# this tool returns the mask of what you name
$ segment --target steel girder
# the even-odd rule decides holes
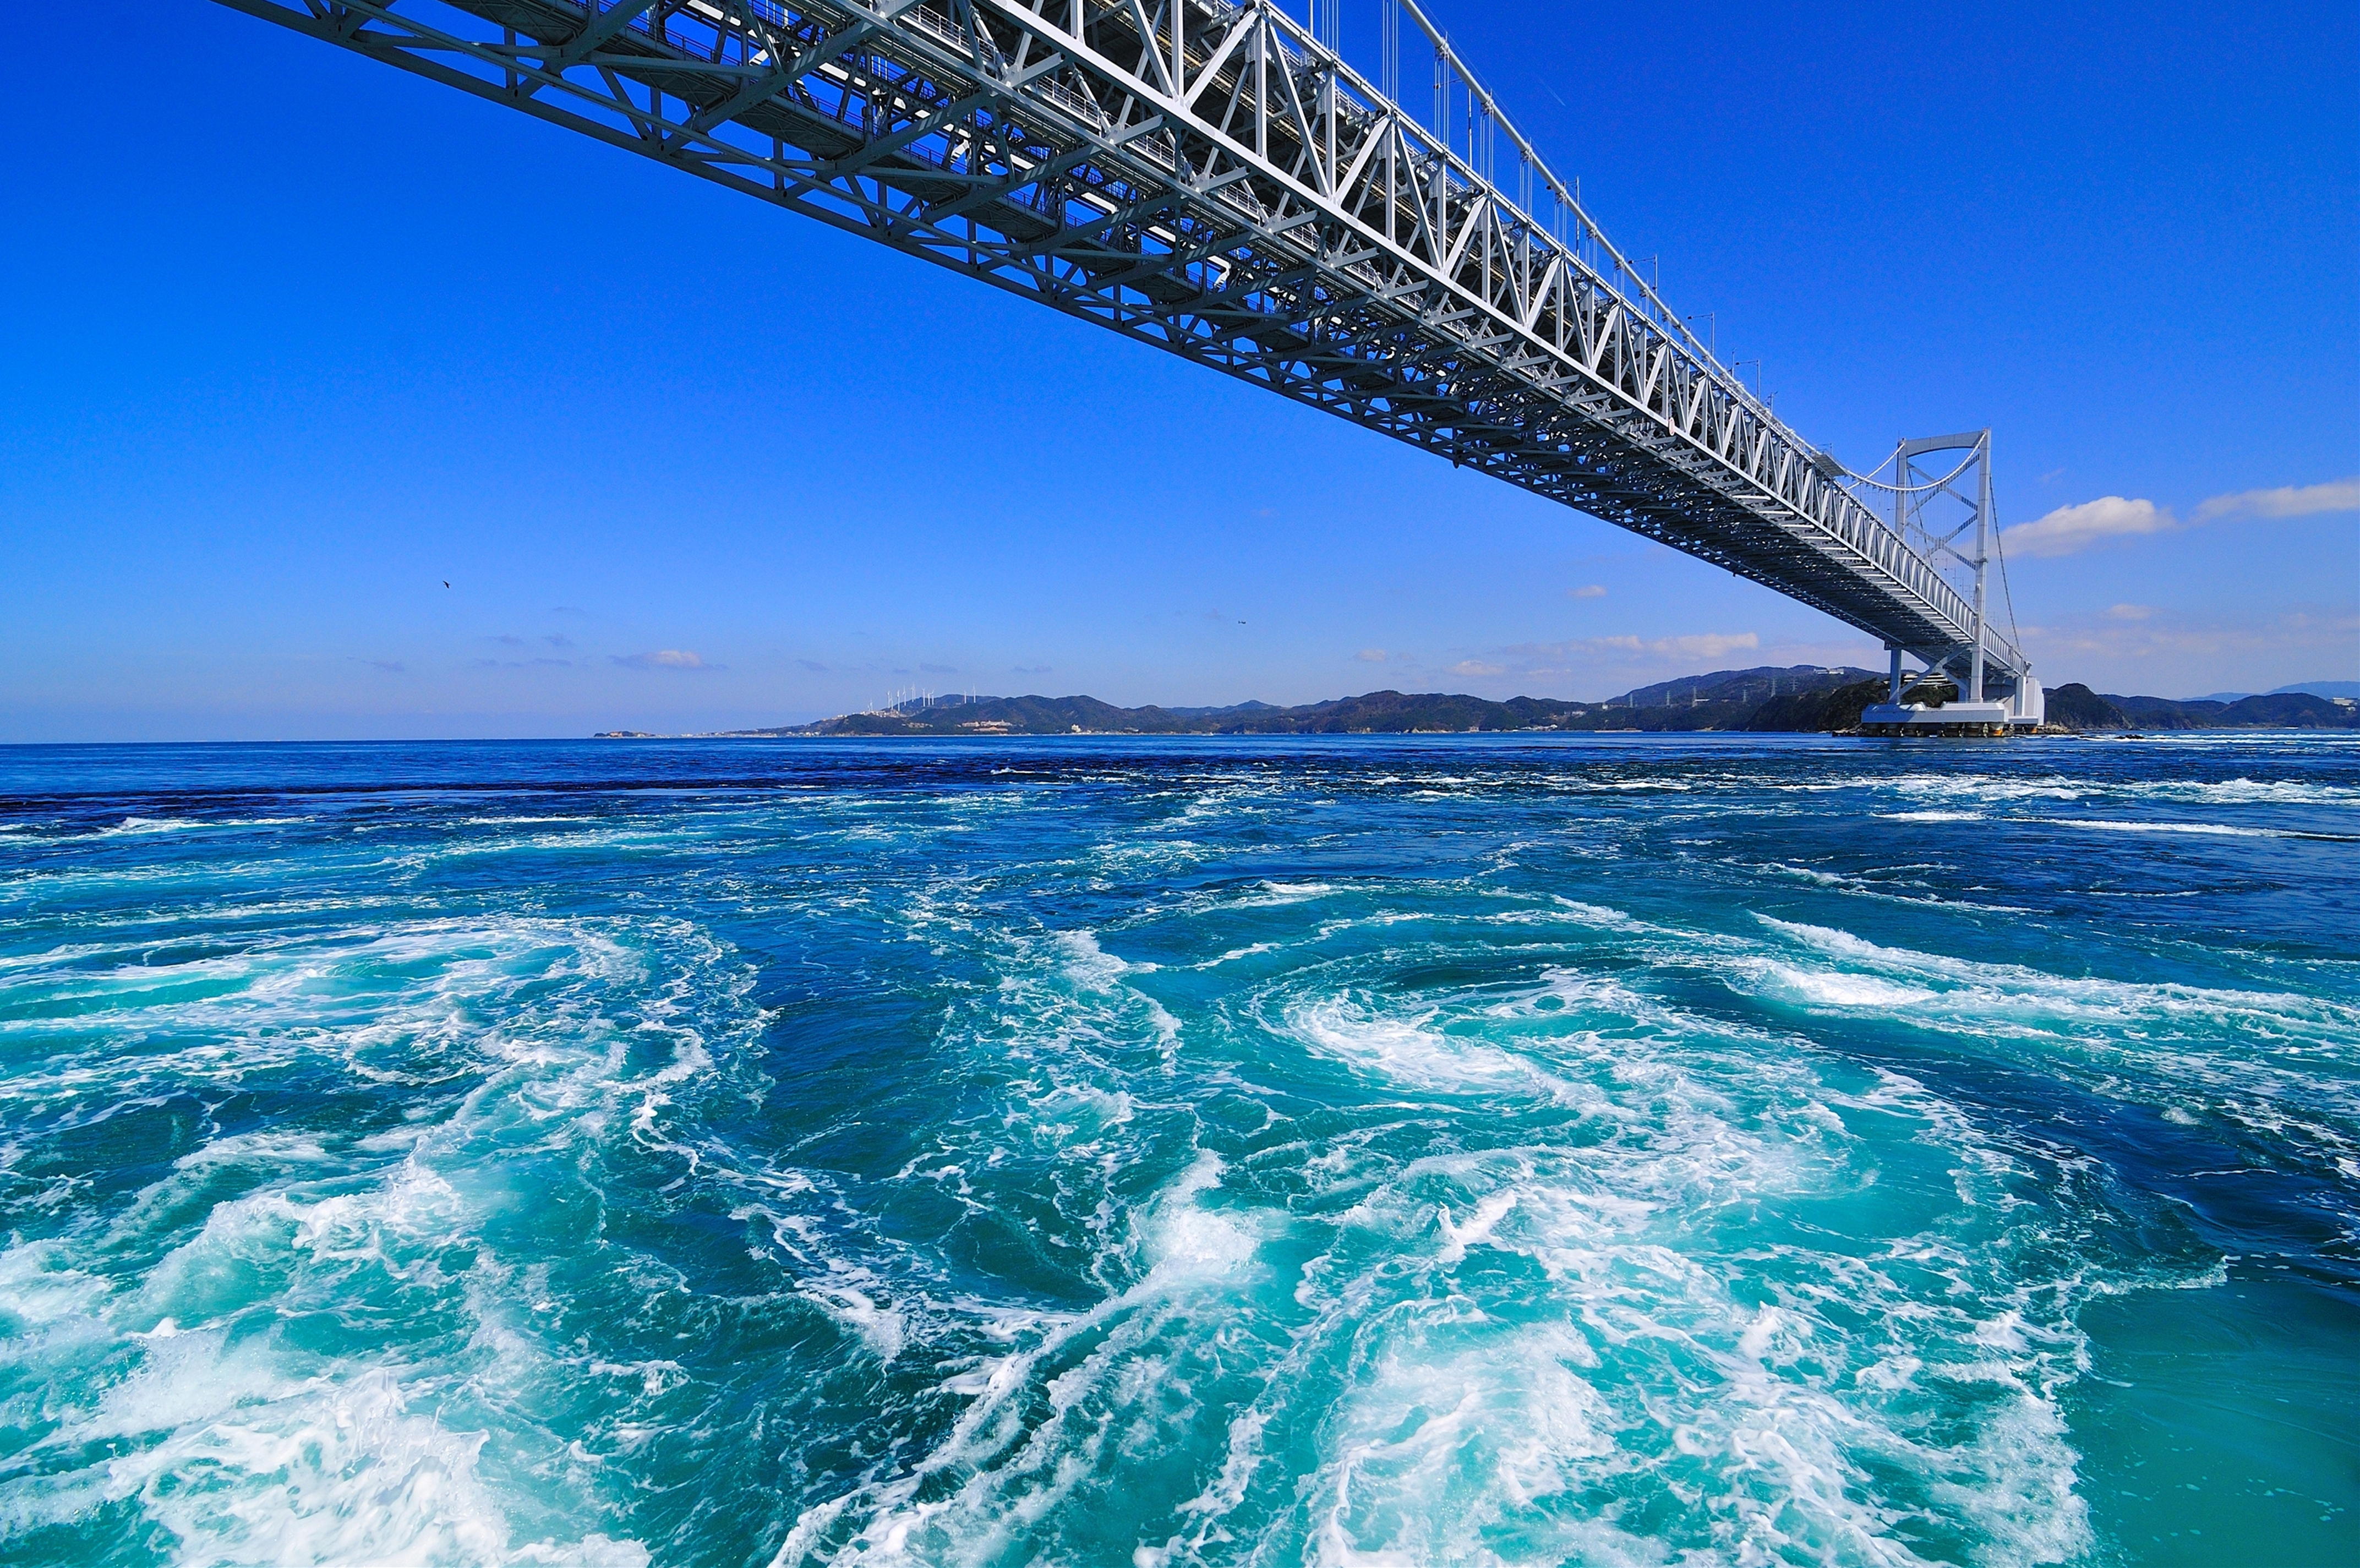
[[[1972,608],[1933,564],[1836,483],[1841,472],[1782,424],[1643,289],[1617,290],[1600,264],[1603,245],[1577,209],[1569,240],[1551,232],[1265,0],[223,0],[224,4],[576,130],[1002,287],[1478,468],[1757,581],[1928,659],[1973,643]],[[2027,668],[2013,646],[1987,637],[1987,660],[2002,675]]]

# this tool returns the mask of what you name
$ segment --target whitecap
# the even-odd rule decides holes
[[[2183,834],[2232,837],[2286,838],[2326,835],[2307,835],[2285,830],[2228,824],[2177,822],[2140,822],[2077,818],[2016,819],[2073,829],[2144,833]]]
[[[1896,983],[1872,975],[1834,971],[1816,971],[1769,962],[1761,966],[1767,988],[1791,996],[1808,1005],[1853,1008],[1905,1007],[1932,1000],[1938,993],[1924,987]]]
[[[484,1239],[486,1214],[516,1205],[511,1167],[565,1146],[679,1149],[672,1104],[718,1070],[710,1034],[759,1027],[742,995],[751,980],[720,946],[681,922],[487,917],[392,921],[258,942],[230,956],[80,975],[64,963],[9,978],[55,1002],[101,986],[116,1050],[16,1052],[6,1091],[54,1116],[87,1115],[222,1083],[247,1094],[291,1063],[400,1071],[405,1081],[464,1073],[472,1094],[418,1094],[415,1120],[361,1138],[276,1125],[211,1138],[180,1157],[84,1240],[0,1253],[0,1307],[40,1334],[16,1335],[5,1354],[11,1369],[55,1388],[95,1381],[58,1403],[69,1415],[59,1440],[96,1458],[49,1473],[35,1511],[60,1524],[115,1500],[153,1521],[178,1554],[202,1561],[647,1562],[643,1548],[607,1530],[558,1529],[569,1508],[508,1492],[508,1472],[478,1463],[484,1443],[530,1442],[530,1407],[566,1375],[536,1319],[563,1306]],[[388,1299],[415,1331],[330,1353],[316,1332],[297,1342],[251,1328]],[[13,1022],[20,1042],[78,1028],[71,1012]],[[502,1394],[454,1422],[453,1410],[494,1385]],[[677,1160],[692,1171],[716,1153],[707,1143]],[[514,1545],[515,1525],[530,1519],[536,1543]]]
[[[1533,1062],[1480,1039],[1452,1037],[1434,1028],[1431,1010],[1421,1016],[1393,1015],[1358,998],[1336,995],[1292,1004],[1284,1019],[1290,1033],[1317,1051],[1387,1079],[1425,1089],[1450,1092],[1537,1096],[1567,1105],[1580,1105],[1588,1098],[1579,1090]]]

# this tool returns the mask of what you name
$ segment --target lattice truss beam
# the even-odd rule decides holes
[[[1581,243],[1551,233],[1272,4],[1196,0],[354,0],[222,2],[922,256],[1478,468],[1747,576],[1930,660],[1973,640],[1972,607],[1933,563],[1837,485],[1841,471],[1782,425],[1647,297],[1635,303],[1608,282]],[[1988,659],[2002,674],[2026,668],[2016,649],[1990,640]]]

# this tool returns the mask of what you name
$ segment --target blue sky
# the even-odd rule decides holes
[[[1313,700],[1381,687],[1595,697],[1675,674],[1750,663],[1877,659],[1848,627],[1607,526],[993,290],[201,0],[157,0],[140,47],[110,51],[104,73],[27,72],[0,101],[11,152],[0,212],[0,740],[553,735],[784,723],[872,703],[891,690],[1087,692],[1126,703]],[[1658,255],[1666,296],[1715,320],[1723,358],[1761,357],[1782,416],[1858,467],[1899,437],[1993,424],[2016,614],[2045,680],[2176,695],[2360,675],[2360,16],[2347,3],[2163,13],[2129,5],[1597,7],[1437,0],[1437,16],[1628,255]],[[1346,0],[1347,52],[1372,42],[1375,0]]]

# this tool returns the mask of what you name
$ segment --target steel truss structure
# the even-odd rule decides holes
[[[1934,664],[1970,648],[2005,677],[2028,669],[2015,646],[1979,632],[1974,606],[1921,551],[1843,487],[1844,470],[1796,435],[1687,329],[1590,223],[1410,0],[1386,0],[1385,75],[1397,76],[1399,6],[1436,44],[1437,118],[1446,127],[1454,79],[1470,94],[1468,147],[1424,127],[1269,0],[222,0],[235,8],[522,111],[1005,288],[1502,478],[1758,581]],[[1523,201],[1490,179],[1494,127],[1514,141]],[[1533,215],[1534,171],[1544,180],[1550,222]]]

